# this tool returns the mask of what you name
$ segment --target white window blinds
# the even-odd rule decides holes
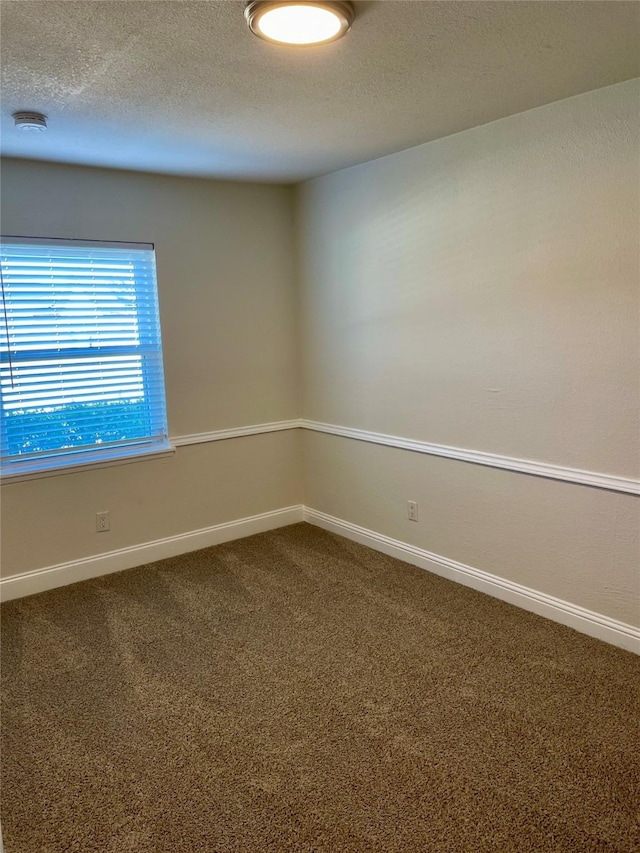
[[[0,342],[1,448],[3,475],[85,462],[94,462],[168,448],[161,342],[153,245],[2,238],[0,249],[2,296]]]

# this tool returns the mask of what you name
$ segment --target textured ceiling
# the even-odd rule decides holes
[[[356,3],[357,15],[351,34],[336,44],[306,49],[280,47],[262,42],[249,33],[242,15],[244,3],[233,0],[198,2],[191,0],[82,0],[5,0],[0,7],[2,31],[2,154],[13,156],[172,173],[292,182],[354,164],[573,95],[640,75],[640,2],[436,2],[389,0]],[[42,135],[15,131],[10,114],[18,109],[36,109],[48,115],[50,129]]]

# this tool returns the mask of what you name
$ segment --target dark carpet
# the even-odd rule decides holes
[[[301,524],[9,603],[2,607],[2,822],[6,853],[288,853],[388,853],[428,851],[639,851],[640,658],[306,524]]]

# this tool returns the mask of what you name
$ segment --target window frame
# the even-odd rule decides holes
[[[155,248],[155,244],[139,242],[0,235],[0,253],[4,244],[40,247],[71,248],[76,247],[85,249],[134,251],[138,250],[151,252],[152,285],[146,290],[145,299],[151,298],[156,333],[153,344],[156,354],[156,364],[150,368],[141,357],[142,382],[144,390],[143,399],[149,399],[149,386],[150,376],[160,390],[159,402],[154,400],[153,418],[159,418],[163,431],[156,434],[128,440],[54,449],[50,451],[40,451],[23,459],[18,455],[0,455],[0,480],[3,484],[18,481],[34,479],[171,456],[176,451],[169,438],[159,301]],[[3,350],[2,367],[11,366],[10,324],[7,315],[9,300],[5,300],[4,276],[2,280],[0,327],[0,335],[7,341],[6,356]],[[133,356],[145,349],[145,344],[139,342],[137,346],[133,344],[122,345],[122,356]],[[0,427],[5,425],[5,412],[0,385]],[[84,351],[88,360],[90,347],[78,347],[78,352]],[[142,330],[136,325],[138,332],[147,334],[151,326],[145,325]],[[136,324],[140,322],[139,306],[136,305]],[[61,348],[57,350],[62,359],[67,351]],[[135,277],[136,294],[140,293]],[[53,346],[47,353],[55,353]]]

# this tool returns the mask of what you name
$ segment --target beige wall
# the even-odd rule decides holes
[[[294,418],[299,411],[294,329],[291,188],[205,181],[8,160],[2,163],[1,225],[3,234],[155,242],[170,436],[177,436]],[[188,531],[302,502],[298,436],[296,431],[178,448],[175,457],[4,485],[2,489],[2,573],[9,575]],[[111,532],[95,534],[95,511],[110,510]]]
[[[306,183],[296,190],[298,289],[295,283],[291,188],[192,180],[14,161],[5,161],[2,172],[2,233],[154,242],[156,246],[170,432],[174,436],[299,417],[437,443],[633,478],[638,471],[638,204],[637,81],[593,92]],[[303,501],[311,507],[632,624],[640,624],[638,500],[626,495],[315,433],[292,431],[179,448],[173,457],[5,485],[2,489],[3,573],[8,575],[174,535]],[[110,509],[112,532],[95,534],[95,511]],[[420,501],[418,524],[405,518],[407,499]]]
[[[638,476],[639,219],[638,84],[637,80],[567,100],[305,183],[296,194],[301,284],[300,315],[304,418],[430,442],[628,477]],[[637,498],[370,445],[347,439],[306,433],[306,503],[312,507],[624,621],[640,624],[640,596]],[[420,500],[419,524],[406,522],[406,500]]]
[[[305,432],[306,504],[312,508],[565,601],[627,623],[640,626],[640,605],[638,500],[630,496],[412,452],[329,435]],[[419,523],[407,521],[407,499],[419,502]]]

